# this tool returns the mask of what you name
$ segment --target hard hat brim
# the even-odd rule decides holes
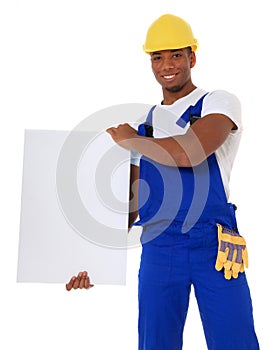
[[[196,38],[194,43],[190,45],[178,46],[178,45],[163,47],[161,46],[157,48],[150,49],[145,46],[145,44],[143,44],[143,51],[148,54],[150,54],[154,52],[156,52],[170,50],[185,49],[183,48],[191,47],[192,51],[195,52],[198,48],[198,44]]]

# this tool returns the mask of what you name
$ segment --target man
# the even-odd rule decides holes
[[[242,133],[240,104],[235,96],[225,91],[215,91],[208,93],[194,85],[191,78],[191,69],[196,65],[196,56],[197,42],[188,23],[178,17],[171,15],[164,15],[157,19],[149,28],[143,50],[150,55],[152,68],[155,78],[162,87],[163,99],[160,105],[153,107],[146,122],[139,126],[138,132],[127,123],[107,130],[115,142],[134,153],[141,154],[141,159],[137,156],[132,160],[131,175],[131,184],[139,178],[139,212],[135,210],[134,197],[132,193],[130,225],[135,221],[138,213],[140,219],[134,224],[143,226],[141,264],[139,274],[139,350],[175,350],[182,349],[183,333],[189,302],[190,289],[193,284],[204,330],[208,349],[217,350],[258,350],[259,346],[254,329],[251,298],[244,270],[247,265],[247,250],[244,238],[238,232],[235,214],[236,206],[228,202],[230,173]],[[67,286],[68,289],[91,286],[86,272],[72,279]]]

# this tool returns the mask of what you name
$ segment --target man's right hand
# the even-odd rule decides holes
[[[72,289],[88,289],[93,287],[94,285],[90,283],[90,279],[88,275],[87,271],[82,271],[84,272],[79,272],[77,276],[73,276],[70,280],[66,285],[66,290],[69,291]]]

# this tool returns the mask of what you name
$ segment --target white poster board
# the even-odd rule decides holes
[[[53,131],[33,130],[26,130],[25,137],[21,212],[19,248],[17,282],[43,282],[66,283],[72,275],[84,270],[88,271],[92,283],[99,284],[125,284],[126,276],[126,257],[128,214],[129,176],[129,153],[115,144],[107,133]]]

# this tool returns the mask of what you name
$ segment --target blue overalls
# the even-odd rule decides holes
[[[141,263],[139,273],[139,350],[182,350],[184,328],[189,302],[189,296],[192,284],[194,288],[207,344],[209,350],[258,350],[259,346],[254,329],[251,298],[245,274],[241,272],[237,279],[226,280],[222,271],[215,271],[215,263],[218,249],[217,222],[230,229],[237,229],[235,214],[236,207],[227,200],[216,156],[212,154],[201,164],[192,168],[172,167],[159,164],[143,156],[140,163],[139,202],[139,221],[135,224],[143,226]],[[176,123],[182,127],[200,118],[203,96],[196,105],[189,108]],[[146,123],[140,125],[138,133],[143,136],[152,136],[152,117],[153,107],[148,116]],[[195,350],[200,350],[195,343]]]

